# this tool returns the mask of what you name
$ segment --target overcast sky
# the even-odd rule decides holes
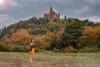
[[[14,23],[22,19],[27,19],[31,17],[35,17],[33,16],[39,17],[43,16],[43,13],[48,11],[50,6],[52,5],[55,10],[60,12],[62,16],[66,16],[64,15],[78,18],[84,19],[86,18],[91,20],[95,20],[99,21],[100,19],[99,20],[100,16],[100,0],[8,0],[9,1],[9,4],[5,6],[9,6],[10,7],[6,7],[4,10],[5,3],[3,3],[4,5],[2,6],[0,6],[1,7],[3,7],[0,10],[0,28],[7,25]],[[6,1],[8,1],[6,0],[4,0]]]

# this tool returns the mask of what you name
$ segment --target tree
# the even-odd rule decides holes
[[[61,48],[64,48],[68,46],[73,46],[71,47],[76,48],[77,44],[76,46],[77,41],[78,43],[78,39],[81,35],[83,30],[83,24],[79,22],[73,22],[73,23],[67,26],[66,27],[65,29],[62,37]]]
[[[87,46],[97,46],[96,43],[97,45],[100,41],[100,26],[96,26],[95,28],[92,26],[86,26],[84,31],[83,32],[83,33],[79,40],[78,44],[79,48]]]
[[[18,43],[20,45],[24,45],[22,46],[27,45],[29,44],[29,42],[30,38],[31,40],[31,36],[28,34],[27,30],[24,29],[20,29],[10,37],[11,42],[14,43]]]
[[[52,38],[51,46],[51,50],[52,49],[56,48],[57,42],[57,38],[56,33],[54,33],[51,38]]]

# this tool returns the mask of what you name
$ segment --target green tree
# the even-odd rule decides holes
[[[73,23],[67,26],[66,27],[65,29],[62,37],[61,48],[64,48],[68,46],[72,46],[72,47],[76,48],[76,44],[78,41],[79,36],[80,37],[83,30],[83,24],[79,22],[73,22]]]

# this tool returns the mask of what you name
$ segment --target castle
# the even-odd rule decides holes
[[[52,19],[60,19],[60,13],[58,11],[58,13],[53,10],[52,6],[51,5],[49,12],[48,13],[44,13],[44,17],[46,17]]]

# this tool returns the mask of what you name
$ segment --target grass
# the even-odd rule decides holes
[[[31,65],[29,62],[28,53],[11,52],[0,52],[0,67],[100,67],[100,53],[55,53],[49,52],[41,53],[37,53],[34,59],[33,58],[33,62]]]

